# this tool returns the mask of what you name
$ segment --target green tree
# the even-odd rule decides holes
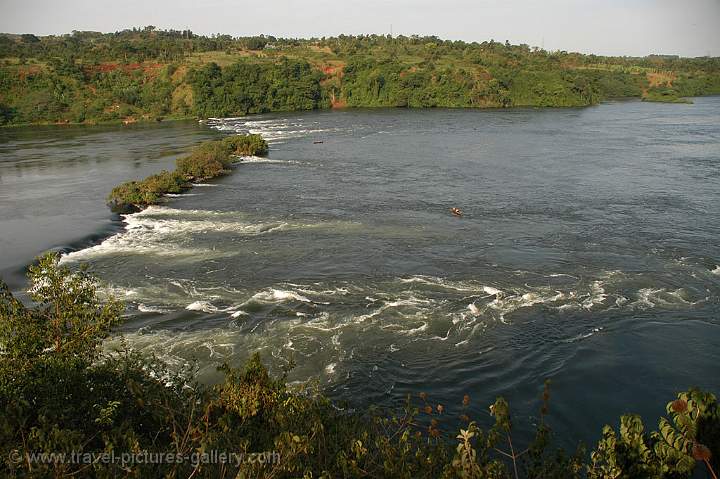
[[[79,360],[87,363],[97,359],[99,345],[108,335],[112,327],[118,324],[123,307],[115,300],[101,301],[97,291],[97,281],[83,269],[73,272],[61,265],[57,254],[48,254],[39,258],[38,264],[30,267],[28,277],[30,282],[29,297],[38,304],[34,309],[28,309],[12,296],[4,283],[0,284],[0,346],[4,352],[3,359],[21,368],[28,367],[33,361],[56,360]]]

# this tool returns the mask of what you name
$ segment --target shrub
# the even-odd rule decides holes
[[[218,140],[204,142],[194,149],[190,155],[177,160],[177,172],[192,179],[206,179],[226,174],[233,161],[233,156],[249,156],[266,154],[268,150],[268,145],[260,135],[250,134],[252,135],[234,135]]]
[[[232,162],[227,148],[219,141],[206,142],[195,148],[189,156],[178,159],[176,163],[177,171],[181,174],[190,179],[205,179],[219,176],[228,172],[228,169]]]
[[[268,152],[268,146],[265,140],[260,135],[254,134],[248,135],[234,135],[223,139],[223,143],[233,155],[246,156],[252,156],[263,155]]]
[[[135,181],[130,181],[117,186],[112,190],[108,197],[108,202],[113,210],[121,210],[129,207],[154,204],[159,198],[158,196],[144,191],[141,187],[141,182]]]
[[[162,196],[168,193],[179,193],[188,187],[188,183],[182,175],[177,172],[162,171],[161,173],[152,175],[141,181],[132,181],[124,183],[114,188],[108,197],[108,201],[112,208],[116,210],[123,210],[133,207],[141,207],[156,204]]]
[[[141,188],[147,192],[159,195],[170,193],[179,193],[188,187],[188,184],[181,174],[176,171],[171,172],[165,171],[160,172],[162,173],[151,175],[141,182]]]
[[[720,454],[720,407],[714,395],[693,389],[678,395],[677,399],[669,403],[666,408],[671,419],[660,418],[658,430],[646,435],[641,417],[634,415],[621,416],[619,434],[610,426],[604,426],[602,433],[602,438],[591,455],[591,462],[588,468],[588,478],[593,479],[602,479],[610,477],[687,478],[691,476],[698,460],[711,471],[718,467],[718,454]]]

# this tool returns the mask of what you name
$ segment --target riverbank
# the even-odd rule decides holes
[[[515,105],[509,106],[495,105],[473,106],[444,106],[444,108],[476,110],[508,110],[530,108],[550,109],[555,108],[577,108],[592,107],[604,103],[618,101],[640,101],[654,103],[681,104],[694,104],[689,97],[679,97],[674,94],[653,94],[644,96],[610,97],[598,103],[575,105]],[[27,127],[41,127],[85,126],[89,127],[96,126],[143,126],[156,123],[166,123],[186,121],[198,121],[202,123],[213,118],[199,118],[193,115],[168,118],[143,118],[130,121],[116,119],[85,122],[47,122],[0,124],[0,129],[9,129]],[[358,105],[356,106],[331,107],[319,108],[314,111],[341,110],[388,109],[386,105]],[[251,119],[264,113],[299,113],[308,110],[302,109],[300,110],[274,110],[267,112],[250,113],[244,116]],[[708,93],[692,95],[700,98],[720,95],[720,90]],[[431,109],[436,107],[421,107],[398,106],[394,108]]]
[[[29,123],[12,123],[0,124],[0,128],[8,129],[39,126],[53,127],[74,126],[132,126],[134,125],[143,126],[156,123],[168,123],[186,121],[198,121],[197,117],[192,115],[184,116],[162,117],[154,118],[141,118],[137,119],[133,118],[130,122],[126,119],[118,119],[91,121],[81,121],[83,122],[69,121],[53,122],[41,121]]]

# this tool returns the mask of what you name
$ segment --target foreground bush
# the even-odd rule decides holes
[[[107,199],[109,205],[113,210],[121,212],[134,211],[146,206],[158,203],[163,196],[169,193],[179,193],[192,187],[192,182],[214,178],[229,172],[235,157],[267,154],[268,149],[267,142],[259,135],[233,135],[220,140],[207,141],[200,144],[186,157],[181,158],[176,161],[176,170],[172,172],[164,171],[158,174],[152,175],[140,181],[130,181],[113,188]]]
[[[682,394],[668,405],[669,419],[661,418],[658,431],[646,435],[639,417],[622,416],[619,434],[607,425],[596,450],[587,457],[582,448],[570,455],[551,447],[551,431],[545,421],[549,397],[547,384],[542,398],[537,431],[529,445],[521,446],[514,439],[508,403],[499,397],[490,409],[496,423],[485,432],[466,414],[471,400],[467,395],[451,414],[424,394],[408,400],[401,412],[370,410],[353,412],[337,407],[316,390],[290,391],[283,377],[273,378],[255,354],[244,368],[221,367],[225,381],[212,387],[195,383],[192,370],[174,371],[153,357],[145,357],[126,348],[103,354],[100,345],[120,319],[123,306],[114,300],[100,301],[96,281],[83,270],[74,272],[58,264],[58,256],[47,255],[29,273],[32,307],[23,306],[0,282],[0,457],[0,475],[15,477],[255,477],[523,478],[687,478],[698,465],[712,474],[720,450],[720,412],[714,395],[694,390]],[[264,462],[222,461],[217,453],[266,453]],[[92,459],[101,452],[119,459],[131,453],[143,458],[142,462]]]

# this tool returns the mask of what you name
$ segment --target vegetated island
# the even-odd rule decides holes
[[[243,368],[218,367],[224,378],[216,385],[199,384],[191,369],[180,371],[125,346],[116,351],[102,351],[101,344],[121,320],[124,304],[98,295],[97,282],[85,269],[73,271],[59,263],[59,257],[50,253],[29,269],[29,295],[34,304],[23,304],[0,279],[0,456],[0,476],[11,477],[329,478],[598,479],[622,478],[689,479],[694,473],[713,478],[720,467],[720,407],[714,395],[694,389],[681,393],[667,405],[667,416],[659,419],[657,430],[646,432],[642,420],[634,414],[621,416],[618,430],[606,425],[590,455],[580,446],[568,452],[555,447],[548,417],[550,398],[548,383],[539,399],[535,436],[521,441],[514,432],[509,405],[501,396],[490,405],[491,420],[480,412],[487,406],[466,395],[451,404],[440,404],[424,393],[408,397],[405,406],[396,410],[337,407],[321,391],[289,389],[285,374],[271,376],[256,353]]]
[[[212,140],[204,142],[193,149],[190,155],[179,158],[176,162],[176,168],[173,172],[165,171],[150,176],[142,180],[125,182],[113,188],[107,199],[109,205],[113,211],[124,213],[136,212],[150,205],[158,203],[167,193],[181,193],[191,188],[195,183],[220,176],[228,173],[233,164],[243,157],[263,155],[268,152],[268,146],[266,142],[260,135],[250,134],[246,135],[232,135],[219,140]]]
[[[541,49],[489,40],[482,43],[444,40],[433,36],[397,36],[369,35],[303,39],[286,39],[269,36],[235,38],[228,35],[200,36],[189,31],[159,30],[150,26],[113,33],[78,31],[66,35],[48,36],[0,34],[0,125],[87,123],[155,121],[169,119],[221,117],[278,111],[310,110],[337,107],[466,107],[470,108],[543,107],[574,107],[592,105],[611,98],[638,98],[649,101],[680,102],[686,97],[720,93],[720,57],[681,58],[676,56],[610,57]]]

